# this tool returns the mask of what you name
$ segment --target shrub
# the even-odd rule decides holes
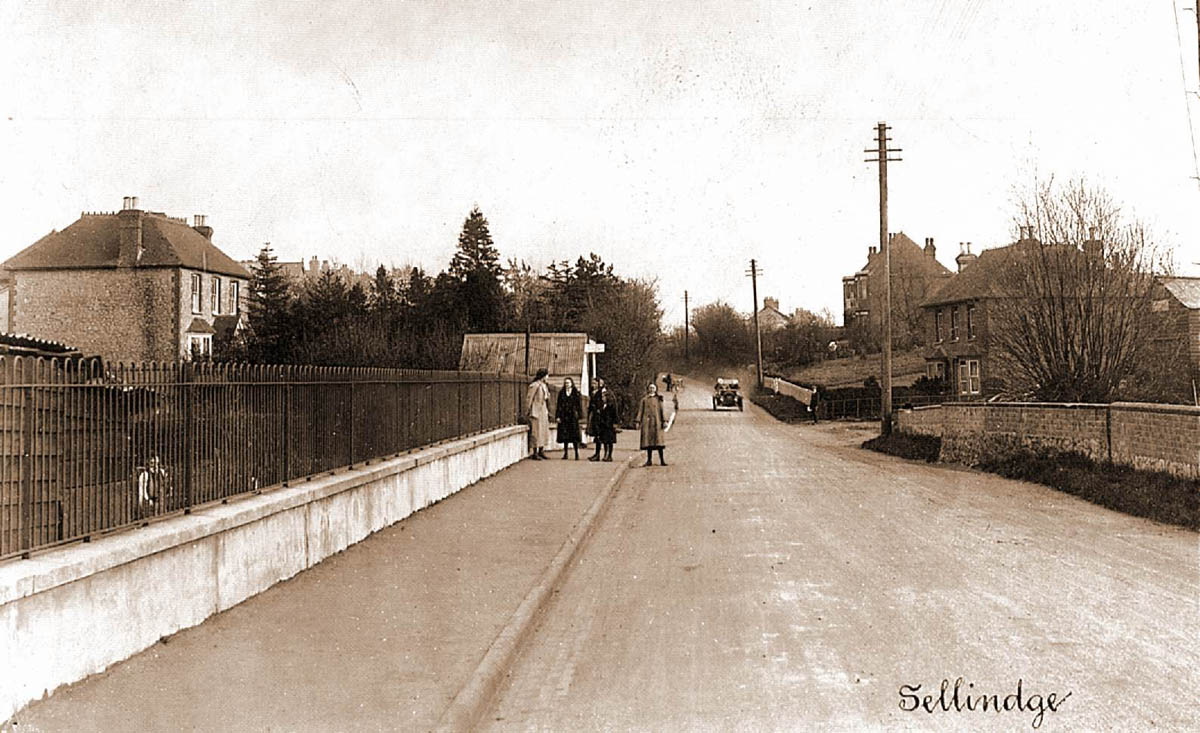
[[[902,458],[932,462],[937,461],[941,451],[941,438],[937,436],[920,435],[895,431],[890,434],[877,436],[862,443],[862,447]]]

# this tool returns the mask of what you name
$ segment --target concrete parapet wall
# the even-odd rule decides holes
[[[81,680],[152,645],[161,638],[194,625],[314,565],[371,534],[520,460],[527,454],[527,428],[518,426],[498,429],[263,494],[208,507],[138,529],[0,564],[0,707],[0,721],[58,686]]]
[[[905,432],[942,437],[942,459],[970,464],[1018,448],[1045,448],[1082,453],[1098,461],[1110,460],[1140,468],[1163,471],[1190,478],[1200,477],[1200,407],[1117,402],[1112,404],[993,403],[948,403],[938,406],[897,411],[896,428]]]

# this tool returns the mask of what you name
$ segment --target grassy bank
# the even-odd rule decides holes
[[[1070,452],[1021,450],[986,460],[974,468],[1009,478],[1038,483],[1117,511],[1191,529],[1200,529],[1200,480],[1182,478],[1163,472],[1143,470],[1119,464],[1096,461],[1082,454]],[[861,447],[908,459],[937,461],[941,447],[941,438],[895,432],[888,436],[880,436],[864,442]]]
[[[786,396],[775,394],[769,390],[755,388],[750,393],[750,400],[764,409],[777,419],[785,423],[811,422],[811,415],[805,406],[796,400]]]

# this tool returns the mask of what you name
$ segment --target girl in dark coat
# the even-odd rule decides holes
[[[597,454],[588,459],[592,461],[612,461],[612,453],[616,438],[616,430],[618,419],[616,406],[607,389],[601,388],[593,395],[589,410],[591,416],[589,426],[593,430],[597,446]],[[604,450],[603,460],[600,457],[600,449],[602,445]]]
[[[563,445],[563,459],[568,459],[568,446],[573,445],[575,461],[579,459],[579,445],[581,441],[580,422],[582,415],[582,402],[580,394],[571,378],[566,378],[563,386],[558,395],[556,411],[557,427],[557,442]]]
[[[648,385],[648,393],[642,400],[639,406],[638,421],[641,433],[640,448],[646,450],[647,456],[645,466],[651,466],[653,452],[657,450],[661,465],[667,465],[664,458],[665,436],[665,427],[666,423],[662,398],[657,392],[657,386],[654,382]]]

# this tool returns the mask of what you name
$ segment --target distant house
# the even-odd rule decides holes
[[[784,314],[779,308],[779,300],[770,296],[763,299],[763,306],[758,312],[758,319],[760,328],[764,331],[774,330],[785,327],[790,321],[790,317]]]
[[[924,335],[921,327],[922,317],[921,302],[952,273],[936,259],[936,249],[933,238],[926,238],[923,248],[902,232],[889,234],[892,290],[892,322],[893,338],[896,343],[920,342]],[[872,246],[868,248],[867,263],[853,275],[843,277],[843,325],[853,333],[866,331],[876,338],[882,333],[882,316],[886,290],[883,281],[884,257],[878,247]]]
[[[138,208],[136,197],[127,197],[120,212],[82,213],[80,218],[62,231],[53,231],[0,265],[0,299],[5,329],[77,345],[84,352],[117,361],[175,360],[196,353],[211,354],[215,319],[223,316],[238,317],[244,312],[249,273],[212,243],[212,228],[198,215],[190,227],[186,220]]]
[[[1160,290],[1156,294],[1152,307],[1156,313],[1162,313],[1164,325],[1156,337],[1161,340],[1181,341],[1185,343],[1190,367],[1194,370],[1200,370],[1200,277],[1165,277],[1159,279]]]

